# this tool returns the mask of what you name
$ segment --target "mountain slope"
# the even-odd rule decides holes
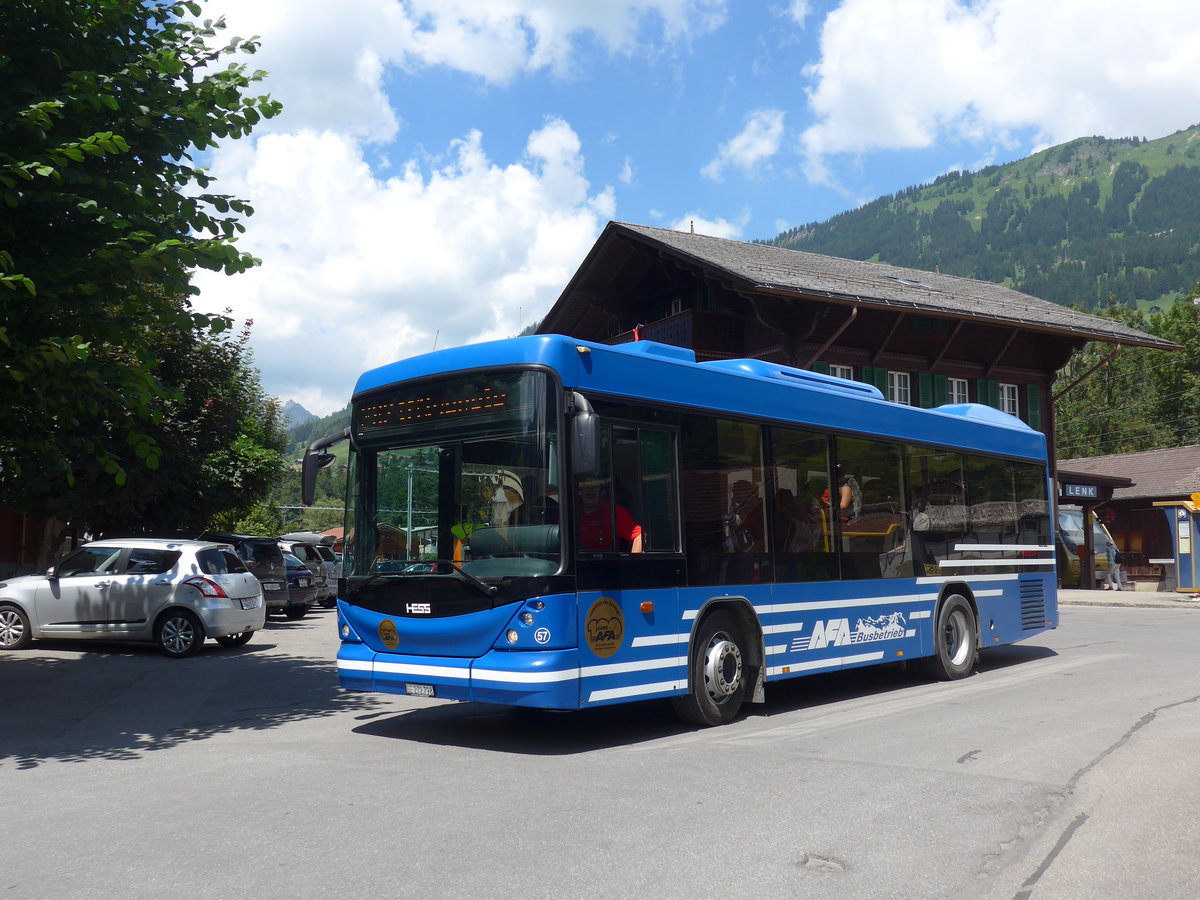
[[[1114,303],[1146,309],[1170,305],[1200,281],[1200,125],[1157,140],[1081,138],[1018,161],[973,172],[952,172],[925,186],[908,188],[822,222],[791,229],[768,243],[792,249],[948,273],[1000,283],[1048,300],[1092,309]]]

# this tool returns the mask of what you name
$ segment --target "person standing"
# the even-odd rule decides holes
[[[1108,539],[1106,543],[1107,570],[1105,590],[1122,590],[1120,553],[1112,540]]]

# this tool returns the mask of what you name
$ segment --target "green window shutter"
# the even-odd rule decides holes
[[[1039,385],[1026,385],[1028,414],[1027,415],[1027,422],[1033,429],[1042,430],[1041,418],[1041,391]]]
[[[888,394],[888,370],[884,368],[873,367],[869,366],[863,366],[862,371],[861,380],[878,388],[886,398]]]
[[[994,380],[984,379],[977,379],[977,402],[995,408],[999,409],[999,382]]]
[[[819,361],[812,364],[811,371],[827,375],[829,374],[829,365],[827,362]]]
[[[918,374],[918,402],[920,407],[925,408],[929,408],[935,405],[934,399],[933,376],[931,373],[922,372]]]
[[[933,375],[933,406],[941,406],[947,404],[949,399],[948,394],[948,380],[946,375]]]

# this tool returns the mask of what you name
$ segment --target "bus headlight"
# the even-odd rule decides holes
[[[530,627],[534,621],[534,615],[530,612],[527,611],[522,613],[519,618],[522,624]]]
[[[509,629],[506,633],[506,638],[509,644],[514,644],[518,641],[519,637],[518,632],[514,629]]]

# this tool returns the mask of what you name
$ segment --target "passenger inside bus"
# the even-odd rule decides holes
[[[579,533],[580,549],[587,551],[624,551],[634,553],[642,553],[642,529],[625,507],[610,501],[607,483],[594,480],[580,482],[579,491]],[[616,539],[614,541],[613,526],[615,519]]]

